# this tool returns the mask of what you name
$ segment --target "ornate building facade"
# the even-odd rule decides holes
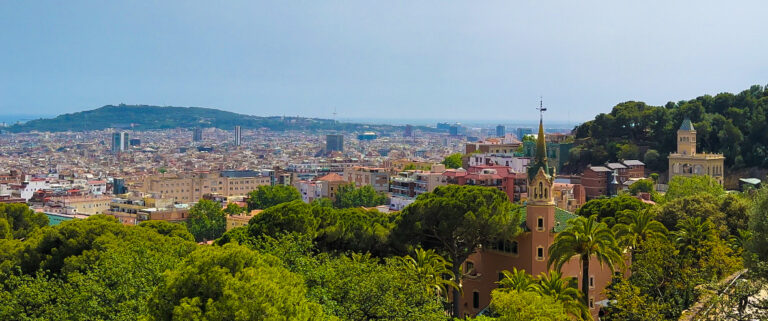
[[[544,122],[540,121],[535,158],[528,170],[528,197],[526,206],[519,209],[522,213],[521,233],[512,240],[501,240],[480,249],[469,257],[463,264],[464,273],[462,282],[463,296],[460,301],[463,316],[475,315],[490,304],[491,292],[498,287],[498,282],[503,276],[502,271],[515,268],[524,270],[535,277],[548,272],[547,262],[549,258],[548,250],[554,241],[556,235],[568,226],[568,220],[575,218],[574,214],[556,207],[553,191],[555,174],[555,169],[548,164],[543,126]],[[601,266],[594,258],[590,261],[589,290],[589,308],[595,318],[599,313],[600,301],[605,300],[604,290],[611,280],[612,274],[608,266]],[[580,260],[573,258],[562,267],[563,277],[575,277],[579,285],[583,277]]]
[[[724,163],[725,157],[721,154],[701,153],[697,153],[696,144],[696,132],[690,119],[686,118],[677,132],[677,152],[669,155],[669,180],[676,176],[684,176],[707,175],[711,176],[722,185],[724,181]]]

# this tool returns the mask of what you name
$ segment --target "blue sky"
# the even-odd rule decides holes
[[[59,114],[121,103],[211,107],[254,115],[297,115],[330,118],[335,107],[340,118],[424,118],[524,120],[536,119],[535,107],[541,94],[550,109],[548,119],[559,121],[585,121],[625,100],[640,100],[656,104],[726,91],[739,91],[755,84],[768,85],[768,21],[763,16],[768,10],[767,1],[300,1],[8,1],[0,3],[0,114]]]

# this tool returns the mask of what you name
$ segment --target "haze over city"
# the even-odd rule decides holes
[[[471,110],[463,119],[536,120],[535,108],[541,95],[553,112],[550,121],[580,123],[626,100],[641,100],[653,105],[727,91],[734,92],[765,80],[768,48],[764,39],[764,3],[758,0],[724,4],[716,1],[656,1],[637,3],[586,1],[513,2],[509,1],[458,2],[424,1],[352,1],[284,2],[228,1],[212,6],[206,1],[173,1],[151,2],[123,1],[29,1],[0,3],[0,72],[0,114],[58,115],[118,103],[209,107],[253,115],[296,115],[331,119],[334,109],[340,117],[355,119],[434,119]]]
[[[662,1],[179,1],[0,1],[0,321],[53,320],[235,321],[240,320],[361,321],[737,321],[768,320],[768,85],[768,2]]]

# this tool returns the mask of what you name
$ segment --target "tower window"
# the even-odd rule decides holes
[[[537,250],[537,259],[539,260],[543,260],[544,256],[543,247],[538,247]]]
[[[541,231],[542,230],[544,229],[544,219],[542,217],[538,217],[537,220],[537,230]]]
[[[589,286],[590,288],[594,288],[594,276],[590,276],[589,279]]]
[[[473,308],[478,309],[480,305],[480,295],[478,291],[474,291],[473,294]]]

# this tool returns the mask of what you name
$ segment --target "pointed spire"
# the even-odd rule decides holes
[[[547,164],[547,158],[545,137],[543,127],[543,119],[540,118],[539,130],[537,136],[536,151],[535,162],[538,164]]]
[[[538,164],[546,164],[547,162],[546,144],[543,126],[543,112],[547,110],[543,106],[543,99],[540,99],[540,104],[539,108],[537,108],[540,112],[540,121],[538,133],[537,137],[536,152],[535,162]]]

